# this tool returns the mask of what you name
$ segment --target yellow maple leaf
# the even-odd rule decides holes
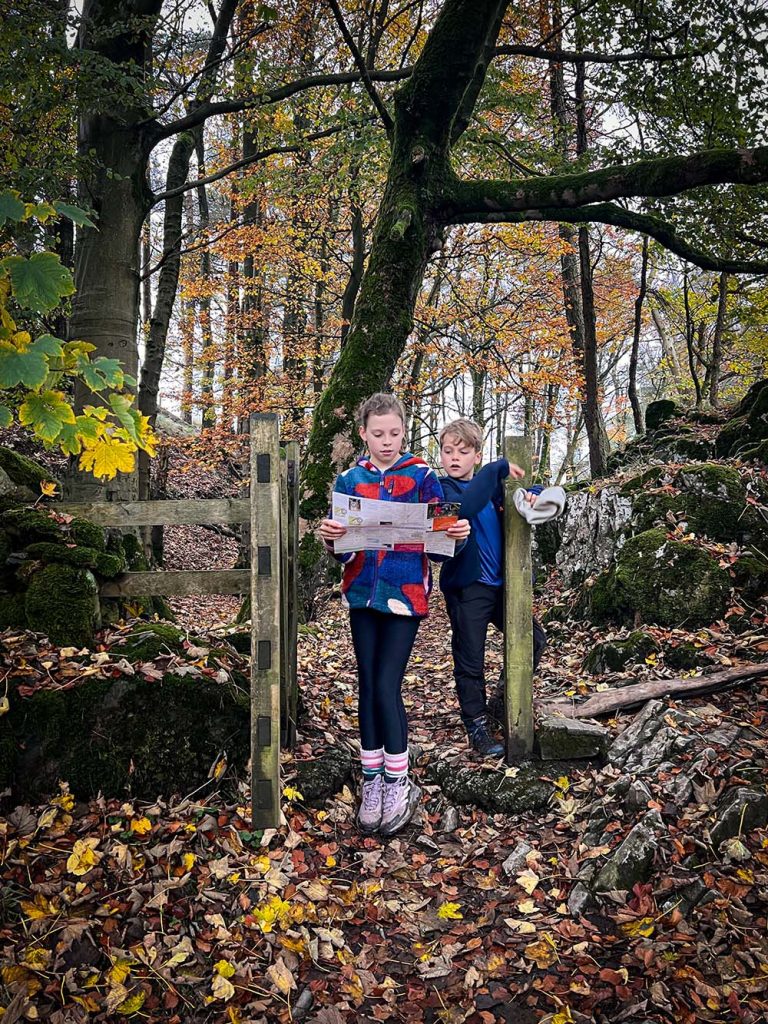
[[[47,497],[54,497],[57,492],[57,483],[50,481],[41,481],[39,486],[42,494]]]
[[[192,868],[195,863],[196,859],[196,855],[192,853],[188,852],[182,855],[182,863],[185,871],[189,872]]]
[[[34,896],[34,901],[21,901],[20,906],[27,917],[31,920],[36,920],[45,918],[50,916],[54,916],[59,913],[59,909],[55,901],[50,901],[43,895],[39,893]]]
[[[539,876],[530,869],[526,869],[516,877],[517,884],[523,888],[528,895],[531,895],[538,885],[540,880]]]
[[[83,449],[79,457],[79,465],[80,469],[90,472],[96,477],[102,479],[113,479],[118,472],[131,473],[135,466],[135,445],[105,434],[96,440],[83,439]]]
[[[144,835],[151,831],[153,826],[151,821],[146,817],[142,817],[137,819],[132,819],[130,823],[130,831],[134,832],[140,835]]]
[[[99,838],[91,838],[84,840],[78,840],[74,843],[73,850],[67,861],[67,872],[79,876],[86,874],[99,863],[102,855],[95,850],[99,842]]]
[[[523,953],[525,957],[534,961],[542,969],[549,967],[556,962],[558,958],[556,948],[554,941],[548,933],[544,933],[540,939],[530,944],[524,948]]]
[[[112,967],[108,970],[106,975],[107,979],[111,985],[119,985],[123,983],[129,975],[133,961],[127,958],[117,958],[113,963]]]
[[[290,786],[286,786],[283,790],[283,795],[286,799],[290,801],[295,800],[303,800],[303,794],[295,788]]]
[[[443,902],[439,907],[437,911],[437,916],[442,919],[457,920],[463,919],[463,915],[460,911],[461,904],[453,902]]]
[[[630,937],[649,937],[654,933],[655,927],[655,923],[653,917],[644,917],[635,921],[625,922],[620,925],[620,930],[626,935]]]
[[[236,972],[235,966],[223,959],[218,961],[214,965],[214,972],[219,975],[225,978],[231,978]]]
[[[550,1024],[573,1024],[573,1018],[570,1011],[570,1008],[566,1006],[564,1010],[560,1011],[552,1017]]]

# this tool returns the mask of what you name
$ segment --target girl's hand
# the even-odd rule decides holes
[[[329,519],[324,519],[320,524],[318,530],[323,540],[327,543],[332,543],[334,540],[339,539],[347,533],[347,527],[337,521]]]
[[[525,471],[518,465],[514,463],[510,462],[509,465],[509,474],[511,478],[518,479],[522,479],[525,475]]]
[[[455,540],[464,540],[470,535],[471,529],[469,520],[465,519],[460,519],[446,530],[446,535]]]

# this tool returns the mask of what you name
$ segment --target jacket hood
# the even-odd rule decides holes
[[[386,470],[382,471],[370,461],[366,454],[358,460],[357,465],[372,472],[380,474],[383,472],[387,474],[405,469],[414,466],[421,466],[429,468],[425,460],[407,451],[390,467]]]

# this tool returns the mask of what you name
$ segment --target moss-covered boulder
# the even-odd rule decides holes
[[[113,646],[112,654],[126,658],[130,661],[150,661],[162,655],[179,654],[184,650],[184,644],[187,638],[186,634],[168,622],[143,622],[130,630],[118,645]]]
[[[40,483],[51,480],[51,475],[34,461],[23,456],[7,447],[0,446],[0,497],[9,498],[20,502],[33,501],[40,496]]]
[[[664,478],[678,491],[670,494],[668,487],[638,491],[633,498],[633,524],[638,533],[669,522],[672,516],[676,521],[685,520],[689,532],[715,540],[729,541],[746,539],[759,526],[751,509],[747,509],[746,490],[736,469],[714,463],[701,463],[684,467],[677,472],[667,473]]]
[[[25,605],[25,597],[23,593],[0,593],[0,630],[8,629],[27,628],[27,623]]]
[[[115,554],[111,554],[88,547],[74,546],[49,542],[38,542],[27,546],[26,553],[30,558],[43,561],[49,564],[58,564],[71,565],[94,570],[96,574],[105,578],[112,578],[124,570],[124,560]]]
[[[662,423],[670,419],[683,415],[683,411],[673,400],[661,399],[648,404],[645,411],[645,419],[646,429],[648,432],[657,430]]]
[[[740,557],[733,567],[737,587],[741,595],[749,601],[756,601],[768,594],[768,557],[761,555],[745,554]]]
[[[303,801],[313,806],[322,806],[325,800],[340,791],[345,784],[351,780],[353,766],[351,754],[346,747],[336,747],[325,752],[316,759],[293,762],[297,775],[296,787],[302,795]]]
[[[717,436],[716,443],[716,452],[719,457],[738,456],[753,458],[764,442],[768,441],[768,380],[764,379],[756,382],[750,387],[737,408],[735,416],[729,420]]]
[[[664,651],[664,661],[666,666],[677,671],[688,671],[712,663],[712,659],[704,653],[702,648],[689,641],[683,641],[677,644],[665,646]]]
[[[61,645],[86,646],[92,644],[95,630],[100,627],[100,609],[98,599],[98,585],[93,575],[89,570],[66,565],[50,565],[33,574],[25,596],[25,611],[28,627],[48,635],[52,642]]]
[[[72,542],[78,545],[91,548],[101,552],[106,551],[106,541],[104,529],[82,518],[76,517],[68,524],[68,532]]]
[[[15,551],[25,548],[28,544],[41,541],[47,541],[58,542],[62,537],[62,531],[57,521],[44,511],[30,508],[14,508],[0,514],[0,526],[8,535]]]
[[[248,694],[206,678],[180,678],[169,675],[160,682],[148,682],[137,677],[87,682],[69,691],[43,691],[25,699],[11,692],[11,711],[0,719],[0,789],[10,786],[15,800],[39,802],[58,789],[58,779],[66,780],[77,797],[87,799],[100,791],[108,797],[128,795],[144,799],[188,793],[205,783],[210,765],[223,750],[235,774],[244,772],[250,754]]]
[[[585,671],[598,674],[621,671],[629,664],[643,663],[649,656],[659,651],[659,647],[652,635],[640,630],[635,630],[624,639],[620,640],[616,639],[599,643],[592,648],[584,660],[583,667]]]
[[[585,588],[579,611],[593,621],[632,625],[636,620],[668,626],[696,626],[713,622],[724,614],[731,585],[730,576],[707,551],[689,542],[670,540],[662,530],[653,529],[644,532],[626,542],[618,556],[615,567],[599,575],[590,587]]]

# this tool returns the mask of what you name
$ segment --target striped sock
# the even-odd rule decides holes
[[[372,750],[367,750],[360,748],[363,778],[370,779],[384,772],[385,755],[383,748]]]
[[[393,754],[384,751],[384,769],[386,782],[393,782],[408,776],[408,748],[404,752]]]

